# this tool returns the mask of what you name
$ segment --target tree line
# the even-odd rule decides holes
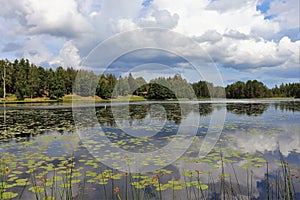
[[[26,97],[30,98],[41,97],[45,96],[53,99],[57,99],[62,97],[66,94],[71,94],[74,81],[77,74],[77,71],[72,68],[65,69],[61,67],[57,67],[56,70],[51,69],[46,69],[42,67],[31,63],[26,59],[22,59],[20,60],[16,60],[13,62],[6,60],[0,60],[0,72],[2,76],[0,83],[0,96],[5,98],[6,94],[10,94],[15,95],[18,100],[22,100]]]
[[[300,83],[290,83],[284,84],[282,83],[278,88],[277,84],[276,86],[270,89],[261,82],[260,82],[256,80],[247,80],[249,81],[245,82],[238,81],[232,84],[228,85],[225,89],[227,98],[260,98],[281,97],[291,97],[300,98]]]
[[[300,83],[296,83],[282,84],[270,89],[261,82],[254,80],[250,80],[246,82],[238,81],[225,87],[215,86],[211,83],[201,80],[195,83],[189,83],[178,74],[168,78],[161,77],[150,80],[148,84],[143,77],[134,78],[131,73],[125,77],[117,77],[113,74],[102,74],[98,75],[91,71],[83,70],[77,70],[71,67],[65,69],[60,66],[55,69],[41,67],[29,62],[27,59],[16,60],[13,62],[6,60],[0,60],[0,73],[2,78],[0,80],[0,96],[5,98],[7,94],[14,95],[19,100],[26,98],[47,97],[51,99],[59,99],[66,95],[75,93],[81,96],[92,96],[96,95],[104,99],[115,98],[119,96],[125,96],[131,94],[142,96],[149,99],[163,99],[186,98],[190,99],[199,98],[208,98],[212,97],[217,98],[254,98],[277,97],[300,97]]]

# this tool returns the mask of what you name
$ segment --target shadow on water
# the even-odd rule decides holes
[[[35,135],[51,130],[61,131],[70,131],[75,129],[74,125],[71,107],[64,107],[56,106],[48,108],[47,106],[37,107],[8,107],[0,107],[0,137],[3,139],[16,136],[17,137],[23,137]],[[153,105],[161,105],[162,113],[166,112],[166,119],[157,117],[154,119],[164,121],[165,120],[173,122],[177,125],[180,125],[181,119],[186,117],[190,113],[195,111],[194,107],[187,104],[172,103],[164,104],[155,103],[149,104],[140,104],[129,105],[128,108],[123,106],[117,106],[113,113],[110,106],[106,107],[101,106],[96,108],[96,114],[100,125],[116,126],[115,116],[123,113],[125,109],[129,109],[129,117],[123,118],[131,125],[138,121],[143,121],[147,117],[149,117],[149,112]],[[201,117],[205,117],[209,116],[213,111],[215,109],[220,109],[226,105],[227,112],[228,112],[238,115],[245,115],[252,116],[261,115],[271,107],[276,110],[298,112],[300,111],[300,103],[292,101],[293,102],[277,102],[272,104],[264,103],[229,103],[216,105],[212,103],[200,103],[198,106],[198,111]],[[155,110],[156,114],[160,114],[160,110]]]
[[[260,115],[264,113],[269,107],[271,105],[267,104],[260,103],[242,104],[234,104],[230,103],[229,105],[228,103],[226,107],[228,112],[231,112],[237,115],[243,115],[245,114],[249,116],[256,115]]]

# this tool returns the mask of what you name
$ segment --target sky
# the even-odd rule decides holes
[[[267,86],[272,87],[276,84],[292,82],[300,82],[300,43],[299,0],[188,0],[182,1],[164,0],[36,0],[0,0],[0,59],[12,60],[25,58],[38,65],[55,68],[59,66],[113,73],[117,75],[125,75],[130,72],[135,76],[144,76],[147,80],[160,76],[168,76],[176,73],[180,74],[191,82],[196,82],[201,78],[212,82],[216,85],[225,85],[238,81],[243,81],[256,79],[264,82]],[[104,60],[117,52],[119,53],[110,64],[106,66]],[[148,28],[161,29],[160,31],[148,31]],[[141,48],[127,52],[131,47]],[[202,74],[196,77],[195,72]]]

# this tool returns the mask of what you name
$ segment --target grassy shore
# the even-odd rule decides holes
[[[98,103],[113,102],[117,102],[138,101],[145,101],[149,100],[141,96],[134,95],[120,96],[116,98],[110,99],[103,99],[97,96],[92,97],[92,96],[87,97],[83,97],[75,95],[65,95],[63,98],[59,99],[51,99],[46,97],[32,98],[26,98],[23,100],[17,100],[17,99],[14,95],[10,95],[6,99],[0,98],[0,104],[14,104],[35,103],[56,103],[60,102],[71,103],[73,100],[81,102],[93,102]],[[274,97],[272,98],[263,98],[261,99],[270,100],[280,100],[289,99],[293,99],[295,98],[279,97]],[[167,99],[167,101],[176,101],[180,100],[181,101],[188,100],[190,99],[184,98],[180,99]],[[211,98],[198,98],[199,101],[204,100],[211,100]],[[234,99],[228,99],[231,100],[236,100]],[[243,99],[241,100],[245,100],[247,99]]]
[[[65,95],[63,98],[59,99],[52,99],[44,97],[40,98],[26,98],[23,100],[19,100],[14,96],[10,96],[5,99],[0,99],[0,104],[14,104],[33,103],[53,103],[62,102],[71,103],[73,100],[83,102],[94,102],[98,103],[109,102],[117,102],[136,101],[146,101],[147,99],[143,97],[134,95],[122,96],[112,99],[103,99],[97,96],[91,97],[93,96],[87,97],[83,97],[75,95]]]
[[[53,103],[63,101],[59,99],[60,100],[53,99],[55,100],[48,98],[44,97],[34,98],[26,98],[23,100],[16,100],[18,99],[14,96],[8,96],[8,97],[4,99],[2,97],[0,100],[0,104],[14,104],[31,103]]]
[[[116,98],[110,99],[103,99],[97,96],[91,97],[83,97],[75,95],[67,95],[63,97],[62,100],[64,102],[80,101],[85,102],[93,101],[97,103],[106,102],[118,102],[135,101],[146,101],[147,99],[143,97],[135,95],[120,96]]]

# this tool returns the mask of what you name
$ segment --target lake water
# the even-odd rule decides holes
[[[0,152],[1,156],[0,167],[1,172],[0,187],[4,198],[39,199],[62,196],[64,199],[72,197],[76,199],[144,199],[224,199],[272,199],[300,199],[300,100],[244,100],[228,101],[170,102],[137,102],[133,103],[95,104],[96,108],[87,104],[75,105],[39,105],[8,105],[0,107]]]

